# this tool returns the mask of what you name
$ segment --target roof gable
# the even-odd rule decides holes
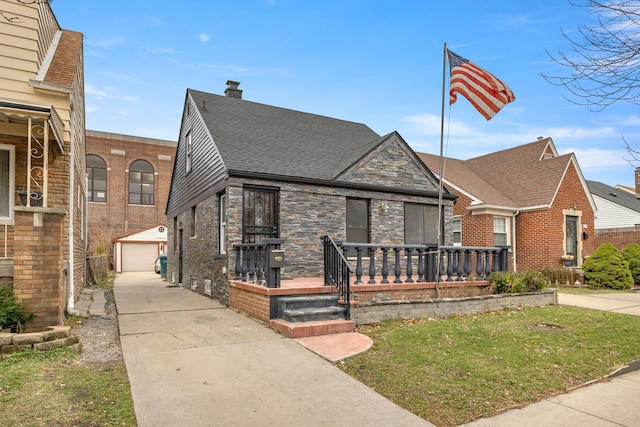
[[[380,137],[366,125],[252,102],[235,98],[210,94],[189,89],[188,92],[223,158],[228,171],[251,172],[296,177],[331,180],[379,144]]]
[[[467,160],[447,159],[444,177],[454,185],[463,189],[483,204],[497,206],[507,206],[520,209],[532,209],[551,206],[569,167],[572,163],[584,184],[580,169],[573,154],[559,155],[551,138],[540,138],[534,142],[495,152]],[[420,154],[422,159],[435,171],[440,170],[433,166],[439,157]],[[592,200],[585,183],[583,187],[593,206]]]
[[[342,181],[368,183],[374,182],[378,185],[389,187],[403,187],[421,191],[438,192],[438,180],[419,157],[397,133],[393,132],[381,138],[381,143],[336,178]]]

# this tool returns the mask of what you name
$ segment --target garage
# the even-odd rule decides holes
[[[122,272],[145,271],[153,271],[154,263],[159,254],[157,245],[142,243],[133,243],[129,242],[122,245]]]
[[[139,272],[144,271],[153,272],[156,258],[161,254],[165,253],[167,238],[167,233],[165,225],[160,225],[136,233],[121,237],[115,240],[114,245],[114,252],[115,268],[116,272]]]

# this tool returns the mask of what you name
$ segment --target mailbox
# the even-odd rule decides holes
[[[281,249],[272,249],[269,253],[269,268],[283,268],[285,265],[285,251]]]

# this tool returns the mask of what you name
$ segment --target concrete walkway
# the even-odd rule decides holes
[[[432,424],[408,412],[341,371],[329,362],[262,324],[184,288],[169,287],[155,273],[124,273],[117,276],[114,289],[123,355],[129,377],[138,426],[342,426],[432,426]]]

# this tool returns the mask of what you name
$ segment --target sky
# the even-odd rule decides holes
[[[439,155],[441,120],[444,114],[444,155],[463,160],[535,141],[539,137],[551,137],[560,153],[574,152],[585,179],[612,185],[634,186],[634,167],[622,137],[635,149],[640,149],[640,113],[636,105],[617,103],[598,113],[565,100],[566,89],[549,84],[541,75],[564,75],[569,71],[554,63],[547,52],[569,51],[570,45],[561,34],[576,35],[579,25],[591,24],[593,17],[565,0],[508,1],[486,0],[437,1],[433,0],[239,0],[221,1],[55,0],[51,5],[61,27],[84,33],[86,127],[91,130],[177,141],[187,88],[223,95],[227,80],[239,81],[245,100],[366,124],[381,136],[396,130],[414,151]],[[448,89],[448,67],[443,85],[444,44],[447,48],[495,75],[509,86],[517,98],[488,122],[462,96],[450,107],[447,100],[442,114],[442,88]]]

